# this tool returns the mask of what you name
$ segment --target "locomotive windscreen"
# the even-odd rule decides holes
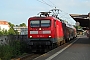
[[[30,27],[50,27],[51,22],[49,21],[51,20],[31,20],[30,23]]]

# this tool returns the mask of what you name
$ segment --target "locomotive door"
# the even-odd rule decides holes
[[[57,33],[56,24],[56,20],[54,20],[54,29],[55,27],[54,31],[55,37],[57,37]]]

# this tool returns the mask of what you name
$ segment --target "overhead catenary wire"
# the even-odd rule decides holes
[[[45,0],[36,0],[44,4],[48,5],[50,7],[52,8],[52,7],[56,7],[56,5],[51,0],[48,0],[52,5],[48,4]],[[62,15],[60,17],[65,17],[67,15],[69,17],[70,15],[67,12],[63,11],[63,10],[59,9],[59,11],[61,11],[62,13],[58,13]],[[62,14],[62,13],[64,13]],[[68,15],[69,15],[69,16]]]
[[[47,3],[46,1],[42,0],[36,0],[42,3],[47,5],[52,8],[53,7],[58,7],[50,0],[48,0],[49,2],[53,4],[53,6]],[[60,11],[66,13],[64,14],[68,14],[68,13],[60,9],[59,8]]]
[[[55,7],[57,6],[50,0],[48,0],[49,2],[53,4],[54,8]]]
[[[56,5],[50,0],[48,0],[49,2],[53,4],[53,5],[48,4],[46,1],[42,0],[36,0],[39,1],[41,3],[45,4],[52,8],[53,7],[57,8],[56,7]],[[61,12],[63,11],[59,9]]]
[[[41,0],[36,0],[42,3],[47,5],[52,8],[53,6],[49,4],[43,0],[39,1]]]
[[[49,4],[43,0],[42,0],[45,4],[51,7],[53,7],[53,6]]]
[[[39,2],[45,4],[43,1],[37,0]]]
[[[36,1],[38,1],[42,3],[44,3],[42,1],[38,0]]]

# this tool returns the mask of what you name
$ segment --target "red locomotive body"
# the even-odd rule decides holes
[[[64,35],[62,26],[62,22],[58,19],[54,17],[50,16],[48,17],[32,17],[28,19],[28,38],[30,38],[30,44],[29,44],[31,48],[40,47],[38,46],[42,47],[42,45],[45,49],[46,46],[50,48],[51,47],[54,45],[59,45],[57,46],[61,45],[64,40]]]

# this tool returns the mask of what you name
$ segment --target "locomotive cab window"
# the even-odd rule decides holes
[[[51,20],[31,20],[30,23],[30,27],[50,27],[51,22],[49,21]]]
[[[50,20],[41,20],[41,27],[49,27],[50,25]]]
[[[30,26],[33,27],[39,27],[40,23],[39,20],[35,20],[33,21],[34,20],[30,21]]]

